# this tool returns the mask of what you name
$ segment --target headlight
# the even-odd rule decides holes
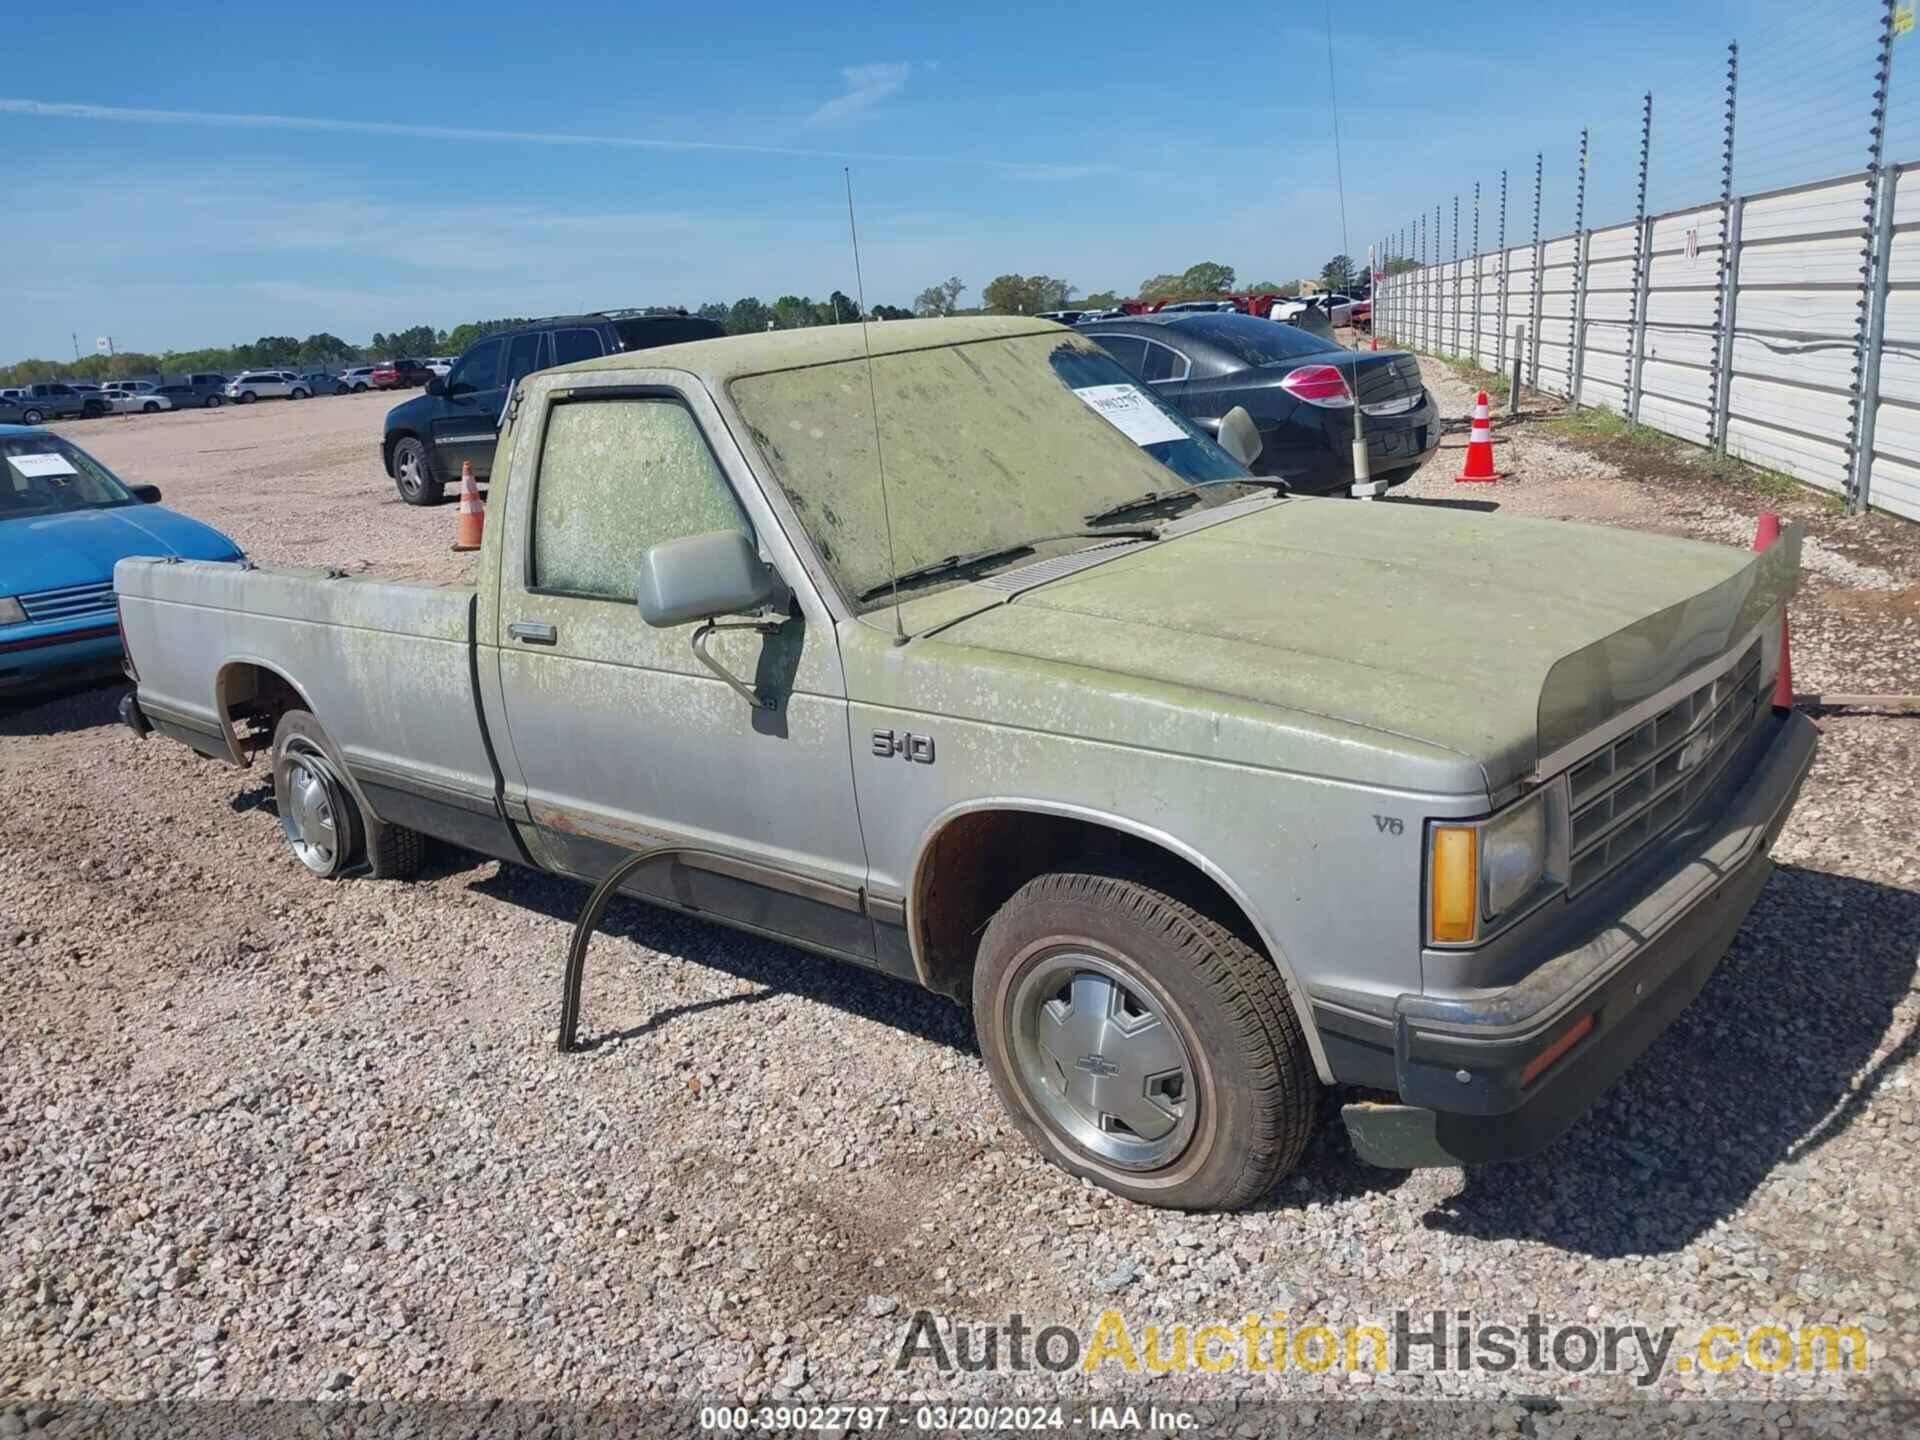
[[[1505,913],[1532,891],[1545,872],[1547,835],[1545,797],[1538,794],[1484,825],[1481,832],[1481,871],[1485,915],[1490,920]]]
[[[0,597],[0,625],[24,623],[27,617],[18,599],[13,597]]]
[[[1428,882],[1430,905],[1428,937],[1434,943],[1463,944],[1482,938],[1489,926],[1541,894],[1543,887],[1559,885],[1563,876],[1565,811],[1557,785],[1532,794],[1489,819],[1469,823],[1435,822],[1429,826]]]

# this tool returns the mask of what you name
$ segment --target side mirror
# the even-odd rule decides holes
[[[738,531],[723,531],[676,540],[649,548],[643,555],[634,597],[643,618],[650,627],[667,628],[755,611],[775,601],[785,589],[775,572],[761,560],[752,542]]]
[[[426,382],[425,393],[432,396],[444,396],[448,393],[445,380],[436,374]]]
[[[1217,439],[1222,448],[1243,466],[1250,467],[1263,450],[1263,441],[1257,426],[1245,407],[1236,405],[1222,418]]]
[[[162,498],[162,491],[157,485],[149,484],[130,485],[128,488],[133,497],[143,503],[159,503]]]

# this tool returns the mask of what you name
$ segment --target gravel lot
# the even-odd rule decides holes
[[[1860,1323],[1873,1338],[1871,1376],[1668,1373],[1644,1391],[1625,1375],[1279,1373],[1130,1379],[1131,1397],[1239,1402],[1400,1395],[1504,1400],[1462,1418],[1472,1428],[1596,1434],[1614,1426],[1585,1402],[1846,1398],[1849,1433],[1899,1429],[1890,1407],[1920,1384],[1920,1241],[1913,1202],[1920,1011],[1920,719],[1829,714],[1818,765],[1776,853],[1781,867],[1706,993],[1575,1131],[1526,1164],[1399,1174],[1361,1167],[1335,1122],[1265,1208],[1228,1218],[1171,1215],[1120,1203],[1042,1163],[1002,1121],[961,1011],[899,983],[638,905],[616,906],[595,952],[584,1023],[597,1048],[563,1060],[551,1048],[560,967],[579,888],[443,850],[417,884],[314,882],[281,845],[264,772],[234,772],[116,728],[110,687],[0,714],[0,1435],[86,1399],[149,1397],[621,1399],[1116,1394],[1115,1381],[889,1372],[910,1312],[1088,1327],[1107,1304],[1147,1323],[1284,1311],[1335,1325],[1461,1306],[1508,1323]],[[453,511],[401,505],[374,454],[384,396],[79,424],[68,432],[131,479],[161,484],[169,503],[226,528],[261,562],[331,563],[454,581]],[[1839,517],[1813,497],[1782,506],[1811,524],[1808,587],[1793,616],[1801,690],[1920,691],[1920,529]],[[1506,481],[1465,498],[1502,509],[1746,541],[1757,501],[1682,473],[1645,474],[1526,422],[1500,430]],[[1446,450],[1398,503],[1461,500]],[[1466,386],[1429,363],[1448,415],[1466,413]],[[1747,1418],[1778,1428],[1813,1418],[1783,1405]]]

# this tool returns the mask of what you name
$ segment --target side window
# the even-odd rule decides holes
[[[1186,357],[1168,347],[1148,342],[1142,376],[1148,383],[1185,379],[1189,367]]]
[[[690,411],[671,397],[571,401],[555,406],[548,420],[533,502],[532,589],[630,602],[641,556],[651,545],[731,528],[751,536],[751,529]]]
[[[534,332],[513,337],[508,354],[506,384],[510,386],[517,383],[528,374],[543,367],[541,356],[545,332]]]
[[[494,389],[502,385],[502,363],[505,347],[504,340],[492,340],[476,345],[456,364],[449,378],[447,390],[450,395],[459,395]]]
[[[599,357],[605,353],[598,335],[595,331],[585,328],[571,328],[553,331],[554,358],[552,363],[557,366]]]
[[[1146,342],[1138,337],[1123,335],[1095,335],[1091,337],[1130,373],[1136,376],[1141,374],[1145,362]]]

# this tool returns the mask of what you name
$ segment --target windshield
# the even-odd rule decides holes
[[[4,471],[0,473],[0,520],[104,508],[138,503],[115,476],[90,456],[56,435],[40,433],[0,436],[0,460],[4,460]]]
[[[860,612],[883,607],[887,578],[952,557],[1019,547],[1039,537],[1057,536],[1010,559],[1016,565],[1101,542],[1060,533],[1087,529],[1087,517],[1143,494],[1203,481],[1233,481],[1248,473],[1193,424],[1164,406],[1092,342],[1055,332],[880,355],[872,362],[885,462],[887,512],[883,512],[864,358],[739,378],[729,387],[732,400],[843,595]],[[1187,514],[1256,493],[1255,486],[1227,483],[1196,490]],[[979,574],[970,570],[940,583],[961,585]]]

